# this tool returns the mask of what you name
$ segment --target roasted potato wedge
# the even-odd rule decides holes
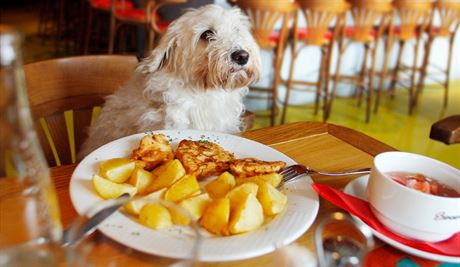
[[[269,173],[271,174],[266,174],[249,177],[241,178],[236,178],[236,184],[238,185],[249,182],[260,184],[266,182],[267,182],[271,184],[275,187],[276,187],[280,184],[282,177],[282,175],[278,173]]]
[[[257,198],[261,204],[263,208],[264,214],[271,216],[275,215],[283,211],[287,203],[287,196],[278,190],[272,185],[266,182],[259,185],[259,189],[257,194]]]
[[[230,200],[227,198],[221,198],[219,199],[215,199],[210,203],[206,207],[202,216],[199,222],[201,226],[210,232],[219,235],[229,235],[228,226],[229,219],[230,215]]]
[[[195,176],[193,175],[186,175],[184,176],[178,180],[168,188],[164,195],[164,199],[168,201],[174,202],[178,202],[192,195],[196,194],[200,191],[200,187]]]
[[[133,160],[125,158],[113,158],[101,162],[99,165],[99,175],[113,182],[118,183],[123,183],[127,181],[130,177],[135,167],[135,163]]]
[[[207,184],[206,183],[205,190],[209,195],[211,198],[215,199],[224,197],[235,185],[235,179],[233,175],[228,172],[224,172],[219,176],[215,179]]]
[[[153,229],[162,229],[171,227],[173,225],[172,220],[170,213],[167,208],[162,205],[157,203],[151,204],[146,204],[141,210],[139,214],[139,222]]]
[[[153,202],[156,200],[162,199],[163,195],[166,190],[166,188],[164,188],[146,195],[141,198],[129,201],[128,203],[123,206],[125,210],[129,213],[134,215],[138,215],[143,207],[145,205]]]
[[[238,195],[242,195],[238,199],[232,202],[231,211],[231,215],[228,229],[231,234],[238,234],[254,230],[261,226],[264,221],[264,215],[262,206],[259,202],[254,194],[247,192],[240,191]]]
[[[138,195],[142,195],[145,194],[147,189],[153,181],[154,177],[152,173],[141,168],[137,167],[136,167],[132,173],[130,179],[129,177],[128,183],[134,186],[138,189],[137,192]]]
[[[120,184],[109,180],[102,177],[96,174],[92,177],[92,183],[94,188],[98,194],[100,196],[104,199],[113,199],[118,197],[125,193],[129,193],[132,196],[136,194],[137,188],[129,184],[125,183]]]
[[[180,161],[176,159],[167,162],[159,167],[153,170],[152,173],[154,177],[153,181],[150,185],[146,190],[148,192],[153,192],[163,188],[168,187],[185,175],[185,170]]]

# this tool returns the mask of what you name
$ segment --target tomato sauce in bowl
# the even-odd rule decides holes
[[[460,193],[451,187],[442,183],[431,177],[429,177],[419,173],[403,172],[389,172],[385,174],[398,183],[405,186],[419,191],[425,193],[438,196],[447,197],[452,197],[456,198],[460,197]]]

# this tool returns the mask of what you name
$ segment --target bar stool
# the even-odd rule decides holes
[[[169,25],[169,24],[173,21],[169,20],[162,19],[159,13],[160,8],[170,5],[178,5],[182,4],[187,3],[188,0],[157,0],[155,5],[151,8],[150,15],[151,13],[150,21],[150,25],[153,31],[153,34],[149,37],[152,39],[148,41],[153,44],[153,48],[155,46],[156,42],[156,40],[162,36],[166,31]]]
[[[427,30],[428,38],[425,45],[425,52],[420,76],[418,82],[416,93],[416,99],[418,99],[418,94],[423,90],[425,79],[429,73],[428,72],[428,67],[434,68],[445,76],[443,81],[432,79],[442,85],[444,89],[444,107],[447,107],[448,103],[449,81],[452,62],[452,53],[455,37],[460,25],[460,2],[457,0],[438,0],[434,5],[434,11],[439,14],[439,26],[435,26],[433,20]],[[432,45],[435,39],[439,39],[440,38],[446,39],[448,40],[447,66],[440,67],[430,63],[430,58],[432,49]],[[435,74],[434,72],[429,74]]]
[[[378,95],[375,104],[375,111],[378,110],[380,96],[384,86],[384,81],[387,71],[388,58],[395,40],[399,43],[396,65],[391,74],[391,82],[389,88],[390,95],[394,98],[394,92],[397,84],[406,87],[401,81],[400,76],[400,72],[404,71],[409,74],[409,84],[407,87],[409,91],[409,114],[412,114],[413,110],[417,103],[416,84],[416,75],[421,69],[418,65],[419,48],[421,45],[423,36],[431,23],[432,17],[432,0],[395,0],[393,3],[393,17],[399,20],[399,25],[397,25],[389,31],[386,47],[385,57],[381,74],[381,80]],[[404,47],[411,39],[415,42],[413,49],[414,55],[411,66],[402,64],[402,58]]]
[[[239,0],[230,2],[235,4],[245,12],[249,18],[252,24],[252,32],[254,37],[261,49],[265,49],[273,51],[273,55],[274,76],[272,86],[268,88],[257,87],[251,86],[248,98],[259,99],[271,99],[271,106],[270,119],[271,125],[275,125],[275,118],[278,112],[277,101],[278,87],[280,83],[280,71],[289,30],[289,24],[296,8],[295,4],[290,0],[274,0],[270,1],[260,0]],[[278,22],[281,22],[281,27],[279,30],[275,29]],[[265,97],[259,95],[261,94],[265,95]]]
[[[323,114],[323,120],[326,121],[329,115],[330,107],[334,95],[329,93],[330,65],[332,50],[334,42],[343,30],[344,15],[348,7],[347,3],[343,0],[327,0],[323,1],[313,0],[297,0],[300,10],[304,17],[307,25],[305,29],[299,29],[298,17],[296,13],[294,25],[293,40],[291,44],[292,58],[289,71],[289,76],[286,82],[286,95],[283,107],[281,121],[282,125],[285,121],[291,90],[304,91],[308,91],[308,87],[315,86],[315,114],[318,113],[321,94],[323,94],[324,109]],[[309,46],[315,46],[320,48],[321,54],[319,73],[317,81],[313,82],[309,81],[305,81],[293,80],[294,69],[296,60],[303,48]],[[295,87],[292,85],[301,85],[305,87]],[[299,47],[299,42],[304,45]]]
[[[346,26],[344,38],[346,40],[340,43],[339,53],[344,53],[347,46],[350,43],[355,43],[362,44],[364,48],[364,54],[361,65],[361,69],[357,75],[349,76],[342,75],[339,70],[340,65],[337,66],[338,70],[334,78],[333,94],[335,94],[339,80],[348,80],[355,84],[357,91],[358,105],[361,105],[363,96],[366,92],[366,106],[365,121],[368,122],[370,121],[371,108],[374,90],[374,79],[376,75],[376,67],[377,53],[380,41],[384,31],[388,28],[391,22],[391,14],[392,8],[390,0],[350,0],[351,8],[350,12],[352,21],[352,25]],[[371,62],[368,68],[368,61]],[[348,44],[345,41],[350,41]]]
[[[152,5],[150,0],[145,7],[141,8],[117,8],[115,5],[115,0],[111,0],[112,2],[110,20],[109,37],[108,54],[113,54],[115,46],[115,40],[117,36],[117,32],[122,25],[135,25],[143,27],[147,33],[147,37],[148,43],[147,47],[151,47],[154,45],[150,43],[152,32],[151,28],[149,27],[150,21],[150,13],[149,11]]]
[[[148,1],[144,8],[117,8],[113,3],[111,10],[110,32],[108,53],[113,55],[116,35],[120,26],[128,24],[146,27],[147,36],[146,40],[147,42],[145,49],[148,52],[152,50],[154,46],[155,33],[161,34],[165,32],[170,22],[162,21],[160,17],[157,14],[158,9],[166,5],[174,5],[186,3],[188,0],[157,0],[159,1],[148,0]],[[110,0],[114,3],[117,0]]]
[[[94,15],[98,13],[110,15],[112,5],[117,9],[132,9],[133,5],[131,1],[125,0],[118,0],[113,3],[112,0],[88,0],[87,20],[86,24],[85,37],[84,54],[88,54],[90,45],[92,32],[95,27],[93,24],[93,19]]]

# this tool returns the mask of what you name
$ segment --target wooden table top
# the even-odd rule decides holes
[[[349,169],[370,167],[374,156],[382,152],[396,150],[391,147],[364,134],[345,127],[317,122],[301,122],[243,132],[241,136],[267,145],[285,154],[301,164],[307,165],[314,169],[329,171],[340,171]],[[61,212],[61,217],[64,227],[68,226],[77,214],[70,201],[69,190],[69,183],[70,177],[76,166],[76,164],[51,168],[51,172],[57,191]],[[273,252],[269,254],[245,260],[228,262],[212,263],[202,263],[203,266],[271,266],[273,258]],[[172,263],[169,259],[140,253],[135,253],[128,259],[122,261],[127,264],[163,266]],[[330,178],[318,175],[312,175],[313,180],[340,189],[359,175]],[[384,250],[382,255],[390,254],[409,257],[416,262],[431,266],[435,266],[435,262],[425,260],[404,254],[382,243],[378,243],[379,248]],[[317,218],[311,228],[294,242],[299,245],[307,247],[314,252],[313,236],[312,235],[318,220]],[[121,248],[114,242],[105,242],[102,249],[104,258],[117,257],[117,251]],[[329,213],[340,209],[321,198],[318,218]]]

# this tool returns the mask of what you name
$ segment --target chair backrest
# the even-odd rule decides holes
[[[400,21],[398,38],[402,40],[408,40],[416,37],[418,33],[425,32],[429,25],[432,17],[432,12],[433,2],[430,0],[396,0],[393,2],[394,10]]]
[[[343,19],[341,16],[345,14],[349,6],[345,0],[298,0],[297,2],[303,15],[304,15],[306,23],[306,32],[302,38],[304,42],[310,45],[316,45],[320,46],[328,42],[328,33],[331,27],[334,27],[337,31],[341,28]]]
[[[50,166],[57,166],[76,162],[76,151],[87,136],[86,131],[97,114],[100,105],[104,103],[104,97],[112,93],[125,83],[131,76],[137,64],[137,59],[133,56],[109,55],[83,56],[54,59],[28,64],[24,68],[31,109],[36,123],[37,132],[46,157]]]
[[[377,35],[381,34],[381,33],[387,26],[389,16],[386,16],[391,14],[392,8],[391,1],[387,0],[350,0],[351,8],[351,13],[353,21],[353,25],[352,29],[351,34],[347,35],[353,40],[361,42],[367,42],[375,40],[375,36],[374,30],[376,25],[380,25],[377,29]]]
[[[178,9],[182,7],[179,6],[187,3],[187,0],[158,0],[156,1],[148,1],[147,8],[147,18],[150,23],[151,26],[154,31],[159,34],[163,34],[166,32],[168,24],[172,22],[170,21],[162,21],[160,16],[159,15],[159,10],[163,7],[176,5]]]
[[[456,0],[438,0],[435,4],[435,10],[439,11],[440,24],[437,28],[436,33],[438,35],[447,37],[453,32],[457,31],[460,23],[460,1]],[[434,31],[429,31],[432,32]]]
[[[252,33],[255,39],[261,48],[272,48],[278,46],[286,40],[288,36],[289,26],[290,19],[293,17],[293,12],[295,9],[295,4],[290,0],[273,0],[269,1],[263,0],[239,0],[234,2],[240,9],[242,9],[249,18],[252,24]],[[277,31],[276,27],[279,20],[282,23],[279,32],[279,36],[272,38],[273,34]]]

